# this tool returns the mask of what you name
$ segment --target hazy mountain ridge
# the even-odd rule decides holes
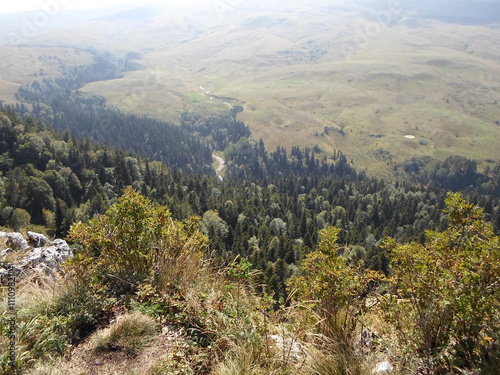
[[[413,17],[420,19],[430,18],[445,22],[467,25],[489,25],[498,27],[499,23],[500,6],[500,2],[493,0],[476,0],[472,1],[462,0],[442,0],[438,2],[434,1],[420,1]],[[405,2],[411,3],[409,0]]]

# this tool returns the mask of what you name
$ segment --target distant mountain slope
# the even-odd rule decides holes
[[[258,5],[243,2],[222,6],[217,2],[189,8],[166,5],[121,9],[61,30],[49,30],[31,39],[30,44],[85,46],[89,44],[115,52],[140,51],[144,69],[127,73],[120,79],[92,83],[83,88],[82,93],[104,95],[112,106],[137,114],[148,114],[177,122],[184,110],[210,114],[219,113],[236,104],[246,109],[239,116],[250,128],[255,139],[263,138],[271,149],[299,145],[312,148],[316,145],[327,154],[341,148],[360,169],[367,169],[370,174],[390,175],[396,164],[412,157],[430,156],[442,160],[455,154],[478,160],[480,170],[500,156],[496,141],[500,136],[499,116],[500,86],[500,29],[495,18],[500,4],[493,1],[414,1],[386,2],[358,0],[349,2],[316,1],[311,3],[269,1]],[[15,47],[27,56],[26,47]]]

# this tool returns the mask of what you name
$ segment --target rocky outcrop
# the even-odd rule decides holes
[[[29,248],[28,242],[26,240],[21,233],[13,232],[14,233],[0,232],[0,239],[5,239],[6,241],[6,245],[14,250],[25,250],[25,249]]]
[[[45,235],[29,231],[28,230],[27,235],[29,244],[34,247],[40,247],[46,245],[49,241],[47,237]]]
[[[49,243],[47,237],[41,234],[29,232],[28,237],[30,242],[40,246],[29,248],[28,243],[20,233],[5,233],[5,237],[7,238],[6,245],[11,247],[0,252],[0,261],[5,261],[7,256],[14,257],[18,254],[21,259],[21,260],[10,263],[4,263],[0,268],[0,282],[5,285],[9,276],[9,269],[11,276],[22,277],[29,274],[36,273],[53,276],[61,270],[61,264],[69,258],[74,256],[68,244],[63,240],[57,239]],[[24,254],[19,254],[24,250],[30,250],[30,251]],[[4,232],[0,232],[1,239]]]
[[[69,258],[74,256],[66,241],[59,239],[52,241],[47,247],[38,247],[32,250],[25,259],[24,259],[18,264],[25,269],[29,268],[50,275],[54,275],[54,272],[60,272],[60,265]]]
[[[9,248],[6,249],[1,251],[0,254],[0,261],[1,261],[5,260],[8,255],[11,254],[15,253],[15,251],[13,249]]]

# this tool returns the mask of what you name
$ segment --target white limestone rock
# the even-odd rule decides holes
[[[73,257],[73,254],[68,244],[64,240],[56,239],[47,246],[45,247],[38,247],[32,250],[25,259],[24,259],[18,264],[23,268],[29,268],[41,271],[48,275],[54,275],[55,271],[60,271],[60,265],[69,258]]]
[[[0,261],[4,261],[8,255],[14,253],[15,251],[13,249],[9,248],[6,249],[1,251],[0,254]]]
[[[6,240],[6,245],[14,250],[24,250],[29,248],[28,242],[26,241],[21,233],[14,232],[10,233],[4,232],[0,232],[0,238],[5,238]]]
[[[300,362],[305,360],[308,354],[307,350],[301,343],[297,341],[292,333],[286,328],[282,327],[283,331],[283,335],[272,335],[269,337],[273,340],[279,351],[289,357],[289,359],[295,362]]]
[[[382,375],[393,374],[394,372],[394,366],[388,361],[385,361],[378,363],[376,367],[372,370],[372,375]]]

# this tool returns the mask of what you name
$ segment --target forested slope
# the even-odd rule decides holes
[[[413,240],[424,243],[426,229],[445,228],[442,213],[446,191],[435,187],[414,186],[409,183],[390,183],[356,174],[342,153],[337,152],[331,160],[318,160],[310,150],[294,149],[289,156],[283,148],[268,154],[262,142],[256,144],[244,139],[227,149],[228,176],[223,183],[211,176],[182,174],[156,161],[151,161],[84,138],[71,136],[69,131],[56,131],[29,117],[22,119],[10,107],[0,112],[1,139],[0,146],[0,225],[17,229],[30,224],[45,226],[50,234],[64,235],[72,223],[80,220],[85,222],[98,213],[104,213],[129,185],[155,201],[168,206],[175,218],[182,219],[192,214],[199,215],[213,248],[223,261],[229,262],[237,256],[248,257],[255,268],[262,270],[261,281],[278,294],[285,295],[284,282],[292,273],[296,264],[318,244],[318,231],[332,225],[340,227],[339,240],[352,246],[346,255],[356,262],[363,261],[366,267],[389,273],[387,254],[378,246],[387,235],[402,241]],[[500,223],[500,206],[498,198],[471,193],[469,199],[485,208],[487,216],[498,230]]]

